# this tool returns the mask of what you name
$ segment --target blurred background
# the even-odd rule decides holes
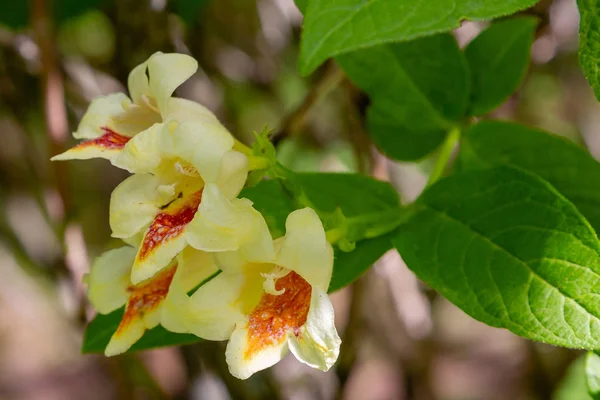
[[[86,303],[81,279],[95,255],[120,244],[109,238],[108,205],[111,191],[126,175],[102,160],[50,164],[49,157],[75,144],[70,135],[93,97],[124,90],[128,72],[156,51],[189,53],[199,61],[200,70],[176,92],[178,96],[196,100],[213,110],[234,135],[250,143],[253,131],[268,126],[274,129],[280,161],[296,171],[349,171],[370,174],[395,185],[404,203],[412,201],[423,189],[432,160],[400,164],[385,159],[371,146],[361,123],[368,101],[331,60],[310,77],[299,77],[296,66],[302,17],[291,0],[3,0],[0,11],[0,399],[298,399],[448,399],[547,399],[570,400],[588,399],[578,352],[536,344],[478,323],[418,282],[395,251],[387,254],[355,284],[332,295],[338,329],[344,341],[337,366],[327,373],[311,370],[289,356],[273,368],[242,382],[228,375],[224,358],[224,343],[202,343],[181,348],[168,348],[110,358],[79,354],[85,321],[94,316]],[[575,0],[542,1],[526,13],[538,15],[541,21],[532,50],[532,68],[519,92],[492,116],[516,120],[565,136],[588,147],[594,156],[600,157],[600,109],[577,63],[578,14]],[[454,33],[462,47],[486,26],[481,23],[466,23]]]

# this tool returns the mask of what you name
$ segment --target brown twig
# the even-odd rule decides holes
[[[59,67],[58,56],[55,46],[55,38],[49,11],[51,7],[50,0],[32,0],[32,22],[35,35],[40,51],[42,70],[42,90],[43,94],[45,123],[50,143],[51,154],[57,154],[64,150],[68,135],[68,123],[65,104],[63,78]],[[68,184],[68,175],[64,163],[52,163],[57,190],[61,198],[64,210],[70,210],[70,200]]]
[[[304,126],[306,122],[306,118],[313,106],[317,105],[323,98],[339,85],[345,78],[344,72],[334,64],[330,63],[322,78],[312,87],[301,105],[284,119],[280,127],[272,137],[271,140],[275,146],[283,139],[287,137],[293,136],[299,132]]]

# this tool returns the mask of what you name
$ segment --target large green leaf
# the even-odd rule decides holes
[[[470,115],[481,115],[493,110],[501,104],[516,90],[526,73],[530,58],[530,50],[533,42],[537,19],[533,17],[522,16],[506,20],[493,24],[473,40],[464,51],[469,64],[472,82],[471,89],[471,100]]]
[[[299,66],[302,74],[309,74],[326,59],[333,56],[381,44],[397,41],[407,41],[419,37],[452,30],[458,26],[463,19],[475,20],[486,20],[509,14],[534,5],[539,0],[435,0],[419,1],[397,0],[310,0],[305,10]]]
[[[588,220],[595,229],[600,233],[600,164],[585,149],[562,137],[514,123],[495,121],[483,121],[473,126],[464,135],[458,164],[460,169],[477,168],[494,164],[512,164],[535,173],[551,183],[559,192],[570,200]]]
[[[513,167],[495,167],[490,169],[461,172],[441,180],[427,190],[421,197],[418,204],[420,208],[406,224],[400,227],[394,243],[408,266],[418,277],[474,318],[492,326],[505,328],[523,337],[564,347],[600,349],[600,244],[593,229],[576,208],[547,182],[535,175]]]
[[[577,0],[580,16],[579,47],[580,61],[585,75],[597,98],[600,100],[600,2],[597,0]]]
[[[455,123],[463,117],[467,109],[469,94],[469,80],[467,63],[454,38],[448,34],[441,34],[403,43],[385,44],[337,57],[337,60],[353,82],[370,96],[372,103],[367,115],[367,124],[370,136],[381,151],[393,158],[400,160],[416,160],[428,154],[442,142],[445,134]]]
[[[588,392],[592,399],[596,400],[600,399],[600,356],[595,352],[588,352],[585,358],[585,373],[586,381]]]
[[[400,207],[398,196],[392,186],[385,182],[378,181],[366,176],[354,174],[318,173],[296,174],[308,199],[321,211],[332,212],[338,207],[348,217],[356,217],[376,211],[394,210]],[[362,240],[357,243],[355,249],[349,253],[344,253],[336,249],[336,254],[333,275],[329,290],[331,292],[342,288],[351,283],[363,273],[384,253],[392,247],[389,234],[381,237]],[[294,210],[294,204],[278,180],[261,181],[256,186],[243,190],[240,196],[253,200],[256,209],[263,214],[274,237],[282,236],[285,232],[285,222],[288,214]],[[86,353],[103,352],[112,335],[116,331],[123,313],[123,308],[107,315],[99,315],[89,323],[85,333],[82,351]],[[193,335],[172,333],[159,326],[145,333],[142,339],[133,346],[130,351],[135,351],[163,346],[189,344],[201,340]]]

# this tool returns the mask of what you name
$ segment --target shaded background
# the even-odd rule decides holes
[[[200,62],[200,70],[176,92],[178,96],[196,100],[213,110],[233,134],[249,144],[253,131],[268,126],[275,130],[280,161],[296,171],[350,171],[370,174],[393,183],[405,203],[413,200],[423,189],[432,160],[414,164],[386,161],[370,144],[361,122],[368,99],[350,83],[332,61],[307,78],[298,76],[296,65],[302,17],[290,0],[4,0],[0,5],[0,325],[0,399],[310,399],[545,399],[572,400],[587,399],[578,352],[536,344],[478,323],[416,281],[395,251],[387,254],[353,286],[333,294],[338,329],[344,341],[338,365],[326,374],[309,369],[291,357],[243,382],[229,376],[224,361],[224,343],[202,343],[191,346],[155,350],[108,359],[79,353],[84,322],[93,315],[85,301],[81,278],[95,255],[120,244],[109,237],[108,206],[111,190],[127,175],[102,160],[50,164],[49,157],[75,144],[70,135],[93,97],[124,90],[128,72],[155,51],[189,53]],[[531,70],[518,93],[494,113],[494,117],[516,120],[561,134],[587,146],[595,157],[600,156],[600,109],[577,64],[578,15],[575,0],[542,1],[526,13],[538,15],[542,20],[533,46]],[[466,23],[455,33],[462,47],[485,26],[479,23]]]

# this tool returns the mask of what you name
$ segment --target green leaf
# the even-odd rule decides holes
[[[295,209],[293,200],[288,196],[279,180],[264,180],[256,185],[249,188],[245,188],[238,197],[252,199],[254,208],[262,214],[268,224],[272,237],[277,238],[285,235],[285,222],[288,215]]]
[[[470,128],[463,137],[458,163],[459,169],[478,168],[485,166],[511,164],[535,173],[545,179],[574,204],[598,232],[600,231],[600,164],[585,149],[562,137],[514,123],[495,121],[483,121]]]
[[[370,96],[372,104],[367,112],[367,125],[370,136],[381,151],[390,157],[400,160],[416,160],[428,154],[442,142],[446,132],[465,115],[468,106],[469,90],[469,80],[467,63],[454,38],[448,34],[441,34],[403,43],[386,44],[358,51],[338,57],[337,60],[352,81]]]
[[[516,90],[526,73],[529,64],[531,47],[533,42],[535,29],[538,22],[534,17],[523,16],[506,20],[493,24],[473,40],[465,49],[465,54],[468,61],[472,78],[470,115],[483,115],[496,108],[500,105]]]
[[[310,0],[305,11],[299,65],[301,73],[306,75],[312,72],[327,58],[345,53],[386,43],[411,40],[420,37],[451,30],[459,26],[461,21],[465,19],[480,21],[514,13],[535,4],[539,0],[431,0],[418,2],[393,0]]]
[[[396,209],[401,206],[396,192],[391,185],[362,175],[354,174],[320,173],[303,173],[296,176],[309,200],[321,211],[332,212],[339,208],[346,216],[353,217],[372,213],[377,210]],[[363,273],[384,253],[392,247],[389,234],[380,237],[359,241],[352,252],[344,253],[336,249],[336,255],[332,280],[329,288],[330,292],[343,288],[359,277]],[[278,180],[261,181],[255,186],[243,190],[239,197],[246,197],[254,202],[254,207],[263,214],[274,237],[285,235],[285,222],[288,215],[295,209],[294,203]],[[83,353],[102,353],[120,323],[124,310],[120,309],[107,315],[99,315],[87,325],[82,349]],[[193,335],[172,333],[159,326],[149,331],[128,351],[130,352],[157,347],[195,343],[202,339]]]
[[[400,227],[394,243],[408,266],[421,279],[472,317],[494,327],[502,327],[529,339],[572,348],[600,349],[600,244],[593,229],[573,205],[544,180],[535,175],[513,167],[496,167],[490,169],[462,172],[441,180],[429,188],[421,197],[418,204],[420,208],[406,224]]]
[[[600,2],[597,0],[577,0],[580,15],[579,48],[580,62],[585,75],[597,98],[600,100]]]
[[[588,352],[585,358],[585,373],[587,386],[589,394],[592,399],[596,400],[600,399],[600,356],[595,352]]]
[[[82,353],[103,353],[113,334],[116,330],[121,320],[125,308],[122,308],[106,315],[98,315],[86,326],[82,348]],[[188,334],[180,334],[169,332],[160,325],[146,332],[142,338],[132,346],[128,352],[132,352],[141,350],[167,346],[189,344],[197,342],[201,339],[194,335]]]

